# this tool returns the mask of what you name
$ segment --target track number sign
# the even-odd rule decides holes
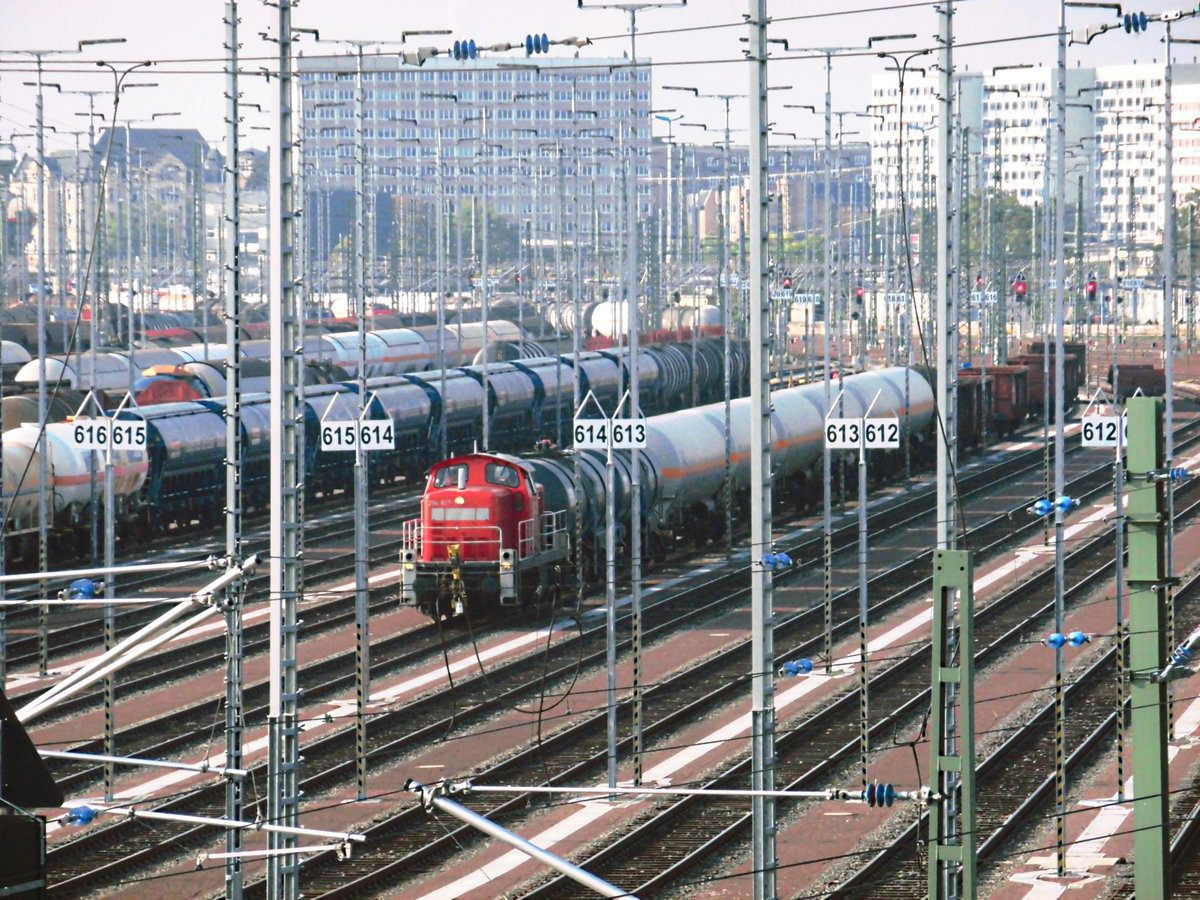
[[[394,426],[390,421],[365,420],[361,421],[347,420],[349,421],[326,421],[321,424],[320,435],[320,450],[333,452],[344,451],[355,451],[361,445],[362,450],[395,450]]]
[[[80,449],[89,450],[102,450],[112,447],[118,449],[145,449],[147,442],[146,426],[144,422],[132,420],[94,419],[76,418],[72,423],[70,430],[71,443]]]
[[[831,449],[858,449],[860,445],[867,449],[895,449],[900,447],[900,427],[898,419],[892,418],[865,419],[849,418],[827,418],[825,422],[826,446]]]
[[[1128,423],[1126,417],[1094,415],[1082,417],[1081,438],[1082,447],[1116,447],[1118,443],[1118,427],[1120,430],[1121,445],[1128,446]]]
[[[862,420],[855,418],[827,418],[825,422],[825,428],[826,446],[832,449],[838,449],[842,448],[857,449],[860,445],[862,438]]]
[[[607,450],[611,444],[612,449],[641,449],[647,447],[645,418],[635,419],[573,419],[573,442],[576,449]]]
[[[863,432],[866,449],[898,449],[900,445],[900,424],[898,419],[893,418],[863,419]]]

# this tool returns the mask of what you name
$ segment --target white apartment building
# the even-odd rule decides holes
[[[1152,264],[1164,225],[1165,157],[1164,122],[1166,72],[1161,62],[1068,69],[1066,86],[1067,204],[1073,211],[1082,179],[1085,232],[1090,243],[1114,244],[1122,257],[1133,255],[1135,270],[1143,271]],[[961,128],[981,135],[982,143],[968,141],[968,153],[978,155],[971,164],[971,190],[980,178],[992,185],[998,177],[1003,190],[1030,208],[1056,194],[1054,148],[1056,68],[1051,67],[995,69],[990,75],[967,73],[957,76]],[[899,206],[898,174],[899,142],[904,141],[906,192],[910,205],[921,204],[923,166],[936,170],[936,73],[906,72],[903,112],[905,131],[901,136],[899,91],[895,72],[873,76],[873,111],[881,115],[872,131],[873,180],[876,205],[887,210]],[[1172,68],[1173,171],[1177,208],[1188,203],[1190,193],[1200,191],[1200,129],[1200,96],[1200,65],[1176,63]]]
[[[871,102],[868,109],[874,116],[871,132],[871,178],[877,210],[894,210],[900,208],[902,191],[910,206],[920,206],[923,195],[932,201],[932,182],[936,172],[939,147],[936,123],[939,109],[938,80],[933,72],[905,71],[902,95],[899,80],[894,72],[873,76],[871,84]],[[979,153],[983,121],[982,115],[983,77],[978,73],[965,73],[956,77],[960,114],[958,141],[966,140],[969,153]]]

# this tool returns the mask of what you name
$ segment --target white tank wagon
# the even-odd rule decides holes
[[[86,426],[72,421],[46,425],[44,446],[47,453],[50,494],[50,529],[56,543],[71,542],[91,525],[94,503],[96,516],[102,522],[105,479],[105,452],[79,449],[74,440],[73,429]],[[38,498],[41,488],[37,425],[25,424],[3,433],[4,506],[7,525],[6,538],[15,539],[15,555],[26,556],[33,551],[39,526]],[[148,472],[148,458],[145,449],[113,448],[112,453],[112,471],[115,515],[118,522],[135,519],[140,513],[139,495]]]

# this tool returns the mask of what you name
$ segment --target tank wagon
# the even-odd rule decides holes
[[[574,561],[579,560],[587,578],[601,571],[605,560],[607,484],[604,452],[588,450],[521,457],[498,453],[466,453],[438,462],[429,472],[419,518],[405,522],[401,559],[401,598],[432,617],[454,616],[469,607],[483,611],[538,602],[571,581]],[[700,544],[719,536],[721,529],[720,501],[725,479],[724,403],[718,403],[651,417],[646,420],[647,446],[639,455],[642,514],[649,558],[664,555],[684,533]],[[776,486],[802,494],[819,475],[824,444],[825,395],[823,383],[776,391],[772,396],[772,462]],[[847,377],[842,382],[841,416],[860,417],[874,400],[873,417],[899,417],[906,440],[924,444],[933,441],[933,390],[918,371],[894,367]],[[731,403],[732,479],[735,496],[744,499],[750,482],[750,410],[748,398]],[[631,454],[614,455],[615,541],[623,543],[630,511]]]
[[[449,454],[465,454],[482,444],[482,411],[486,402],[489,415],[489,446],[500,452],[526,452],[540,441],[569,442],[574,411],[573,382],[578,374],[581,392],[591,391],[611,412],[629,383],[628,350],[621,349],[489,364],[486,381],[480,364],[444,370],[375,375],[367,379],[367,420],[385,423],[395,447],[371,452],[369,471],[374,484],[418,477],[441,456],[443,441]],[[225,397],[222,389],[211,396],[124,407],[119,418],[145,425],[146,449],[119,461],[114,479],[119,538],[136,542],[166,529],[218,522],[225,505]],[[69,439],[71,422],[48,425],[46,451],[55,495],[51,531],[66,538],[77,525],[102,514],[104,468],[102,454],[78,448]],[[312,499],[352,488],[354,454],[321,451],[322,422],[358,417],[358,380],[307,385],[303,408],[305,488]],[[37,428],[36,405],[29,395],[5,398],[4,473],[4,502],[12,512],[8,518],[12,560],[29,554],[25,537],[37,524],[36,498],[31,527],[29,498],[38,494]],[[694,370],[690,346],[647,346],[639,357],[641,395],[647,412],[675,409],[690,402],[693,377],[706,399],[723,392],[721,371],[714,363],[714,348],[701,342]],[[244,507],[248,513],[265,508],[269,500],[270,399],[264,361],[244,360],[243,370],[264,367],[261,375],[244,378],[241,399]],[[61,386],[48,404],[52,416],[69,417],[83,405],[83,395]],[[162,374],[146,379],[154,389],[165,377],[198,389],[201,375]],[[89,354],[60,361],[65,375],[71,362],[90,365]],[[739,346],[737,371],[744,371],[745,354]],[[127,382],[127,364],[114,371]],[[734,388],[745,389],[742,377]]]

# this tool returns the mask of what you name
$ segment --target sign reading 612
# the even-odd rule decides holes
[[[825,423],[825,443],[829,449],[858,449],[860,445],[866,449],[895,449],[900,447],[900,424],[897,418],[860,419],[856,418],[826,418]]]

